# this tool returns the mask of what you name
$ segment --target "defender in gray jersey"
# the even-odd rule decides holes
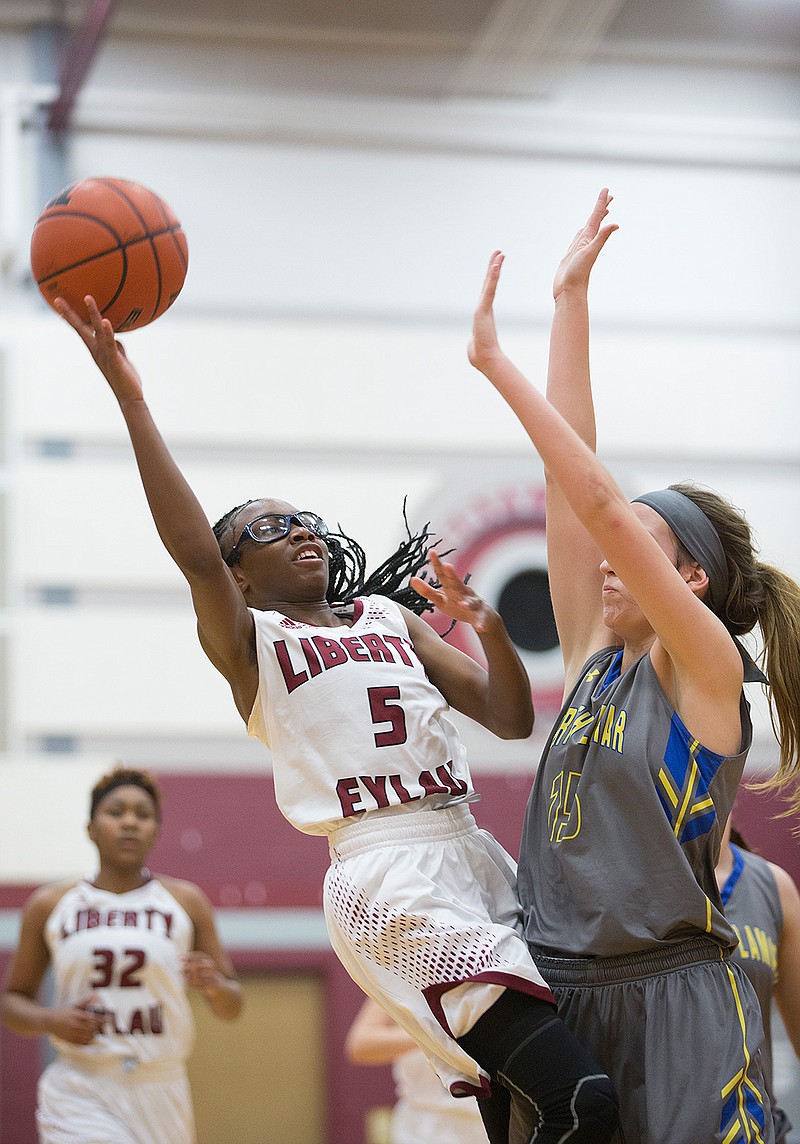
[[[730,957],[736,939],[722,909],[713,869],[752,736],[742,682],[765,679],[735,638],[760,625],[782,755],[774,785],[782,785],[800,770],[800,678],[793,666],[800,643],[800,587],[786,575],[756,559],[747,521],[718,495],[691,485],[673,486],[629,502],[595,455],[595,426],[589,374],[587,293],[591,267],[615,226],[603,223],[612,197],[603,189],[586,226],[579,231],[557,271],[546,400],[501,352],[492,311],[503,255],[493,254],[475,316],[470,357],[515,411],[542,458],[547,476],[547,533],[550,588],[564,661],[566,701],[548,742],[527,807],[519,880],[528,943],[565,1019],[610,1074],[618,1091],[624,1144],[733,1144],[774,1140],[761,1063],[762,1028],[757,999],[746,977]]]
[[[763,1050],[764,1073],[772,1105],[776,1144],[785,1141],[792,1127],[784,1110],[777,1105],[773,1089],[771,1007],[775,999],[791,1044],[800,1059],[800,893],[787,871],[751,852],[729,819],[725,832],[716,874],[725,913],[738,941],[732,957],[741,966],[754,988],[760,1005],[766,1035]]]
[[[279,806],[298,829],[327,837],[331,861],[324,889],[325,917],[332,946],[350,975],[408,1031],[454,1096],[478,1095],[491,1144],[608,1144],[618,1121],[613,1085],[557,1015],[554,998],[533,961],[522,934],[513,863],[494,839],[478,827],[467,806],[474,796],[466,756],[446,712],[451,705],[503,738],[526,737],[533,723],[530,681],[499,615],[431,553],[436,583],[408,576],[425,565],[427,532],[407,540],[367,581],[361,547],[330,530],[318,515],[270,497],[248,502],[231,510],[213,528],[158,432],[144,399],[141,382],[93,300],[88,299],[88,323],[61,301],[57,306],[85,343],[121,405],[158,534],[190,585],[201,646],[229,683],[239,715],[271,749]],[[485,667],[447,644],[416,613],[432,604],[475,628],[486,656]]]

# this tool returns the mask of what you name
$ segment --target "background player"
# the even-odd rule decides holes
[[[772,1005],[774,999],[795,1053],[800,1060],[800,894],[790,875],[782,868],[752,852],[729,818],[725,831],[716,874],[726,916],[740,941],[731,957],[739,963],[754,987],[760,1004],[765,1033],[763,1052],[765,1077],[772,1104],[776,1144],[786,1139],[791,1129],[786,1113],[776,1105],[773,1085]]]
[[[150,874],[145,863],[160,831],[161,803],[158,787],[149,772],[119,767],[101,778],[92,790],[88,834],[98,851],[99,869],[94,877],[39,888],[25,905],[18,947],[9,969],[2,1002],[3,1021],[15,1032],[27,1036],[49,1034],[58,1058],[44,1070],[39,1084],[37,1118],[41,1144],[78,1140],[98,1144],[191,1144],[196,1135],[185,1063],[193,1044],[193,1025],[186,986],[202,991],[214,1015],[228,1021],[238,1016],[243,1001],[233,968],[219,941],[210,902],[194,883]],[[46,970],[52,964],[55,981],[54,1005],[44,1006],[37,998]]]
[[[382,1007],[370,999],[366,999],[354,1019],[345,1041],[345,1052],[351,1063],[368,1066],[391,1065],[396,1091],[396,1102],[392,1111],[390,1130],[386,1144],[485,1144],[487,1137],[476,1101],[470,1098],[455,1100],[444,1088],[425,1057],[407,1033],[393,1021]]]

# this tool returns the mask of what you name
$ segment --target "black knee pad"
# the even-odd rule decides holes
[[[531,997],[507,990],[498,1001],[483,1015],[469,1033],[459,1038],[459,1043],[489,1074],[494,1085],[499,1082],[514,1095],[515,1140],[528,1139],[540,1144],[554,1144],[565,1139],[571,1144],[609,1144],[618,1125],[617,1100],[610,1080],[568,1029],[549,1004]]]
[[[619,1127],[617,1103],[612,1085],[607,1076],[600,1074],[583,1077],[576,1085],[552,1088],[537,1102],[516,1089],[513,1093],[508,1139],[516,1144],[560,1144],[611,1144]]]
[[[573,1101],[575,1117],[580,1127],[576,1135],[569,1139],[576,1144],[584,1141],[588,1144],[605,1144],[610,1141],[618,1126],[618,1101],[612,1083],[606,1075],[600,1074],[595,1076],[586,1077],[580,1082]]]

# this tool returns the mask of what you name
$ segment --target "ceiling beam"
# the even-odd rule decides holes
[[[566,69],[590,57],[599,47],[610,24],[625,0],[496,0],[487,18],[444,94],[454,98],[547,96]]]
[[[84,19],[71,36],[62,61],[59,78],[59,91],[50,108],[47,124],[49,131],[54,134],[62,134],[69,129],[76,100],[100,46],[115,4],[115,0],[92,0]]]

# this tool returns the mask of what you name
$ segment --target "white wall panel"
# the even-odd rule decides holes
[[[489,253],[499,247],[509,256],[502,306],[514,318],[549,315],[549,289],[555,264],[601,186],[610,185],[616,197],[615,217],[623,227],[595,278],[595,311],[619,321],[673,323],[797,327],[796,289],[792,269],[800,257],[800,233],[784,225],[800,195],[798,171],[686,167],[587,158],[582,161],[497,155],[446,155],[421,152],[154,139],[79,136],[74,154],[76,174],[106,174],[138,179],[160,190],[181,218],[189,238],[190,268],[182,304],[187,312],[196,307],[263,313],[312,312],[407,316],[470,315]]]
[[[22,583],[139,590],[184,587],[185,582],[164,549],[154,528],[132,457],[106,461],[35,460],[22,465],[19,476],[19,543],[13,559]],[[408,496],[408,511],[413,521],[438,484],[435,464],[430,457],[360,465],[334,453],[320,460],[283,454],[280,461],[189,461],[184,470],[212,522],[236,505],[260,496],[275,496],[320,513],[333,529],[339,524],[360,543],[375,566],[396,547],[403,534],[402,500]]]
[[[20,622],[15,686],[20,716],[30,736],[62,735],[95,736],[142,734],[146,736],[235,733],[242,725],[231,700],[228,685],[199,651],[191,607],[182,615],[164,609],[28,610]]]
[[[113,766],[115,761],[108,756],[76,759],[15,759],[4,762],[2,770],[4,794],[0,804],[0,868],[4,882],[29,884],[93,874],[97,867],[97,853],[86,833],[89,808],[89,792],[98,778]]]
[[[30,81],[32,60],[29,37],[23,32],[19,33],[8,31],[0,32],[0,75],[3,84],[22,84]]]
[[[126,339],[127,350],[142,374],[150,403],[168,442],[333,449],[362,456],[393,449],[437,453],[463,449],[527,451],[527,437],[485,379],[466,360],[467,327],[403,325],[320,321],[252,323],[181,319],[168,317]],[[592,360],[603,442],[616,450],[646,449],[673,453],[799,457],[796,426],[800,421],[800,333],[775,335],[759,328],[711,332],[617,329],[600,319],[593,339]],[[115,401],[78,339],[46,314],[26,323],[28,337],[15,346],[15,374],[20,427],[27,437],[86,440],[125,440],[125,429]],[[510,320],[504,330],[504,307],[497,307],[502,339],[508,351],[536,384],[544,385],[548,337],[542,328],[526,332]],[[11,339],[13,325],[0,319],[0,333]]]

